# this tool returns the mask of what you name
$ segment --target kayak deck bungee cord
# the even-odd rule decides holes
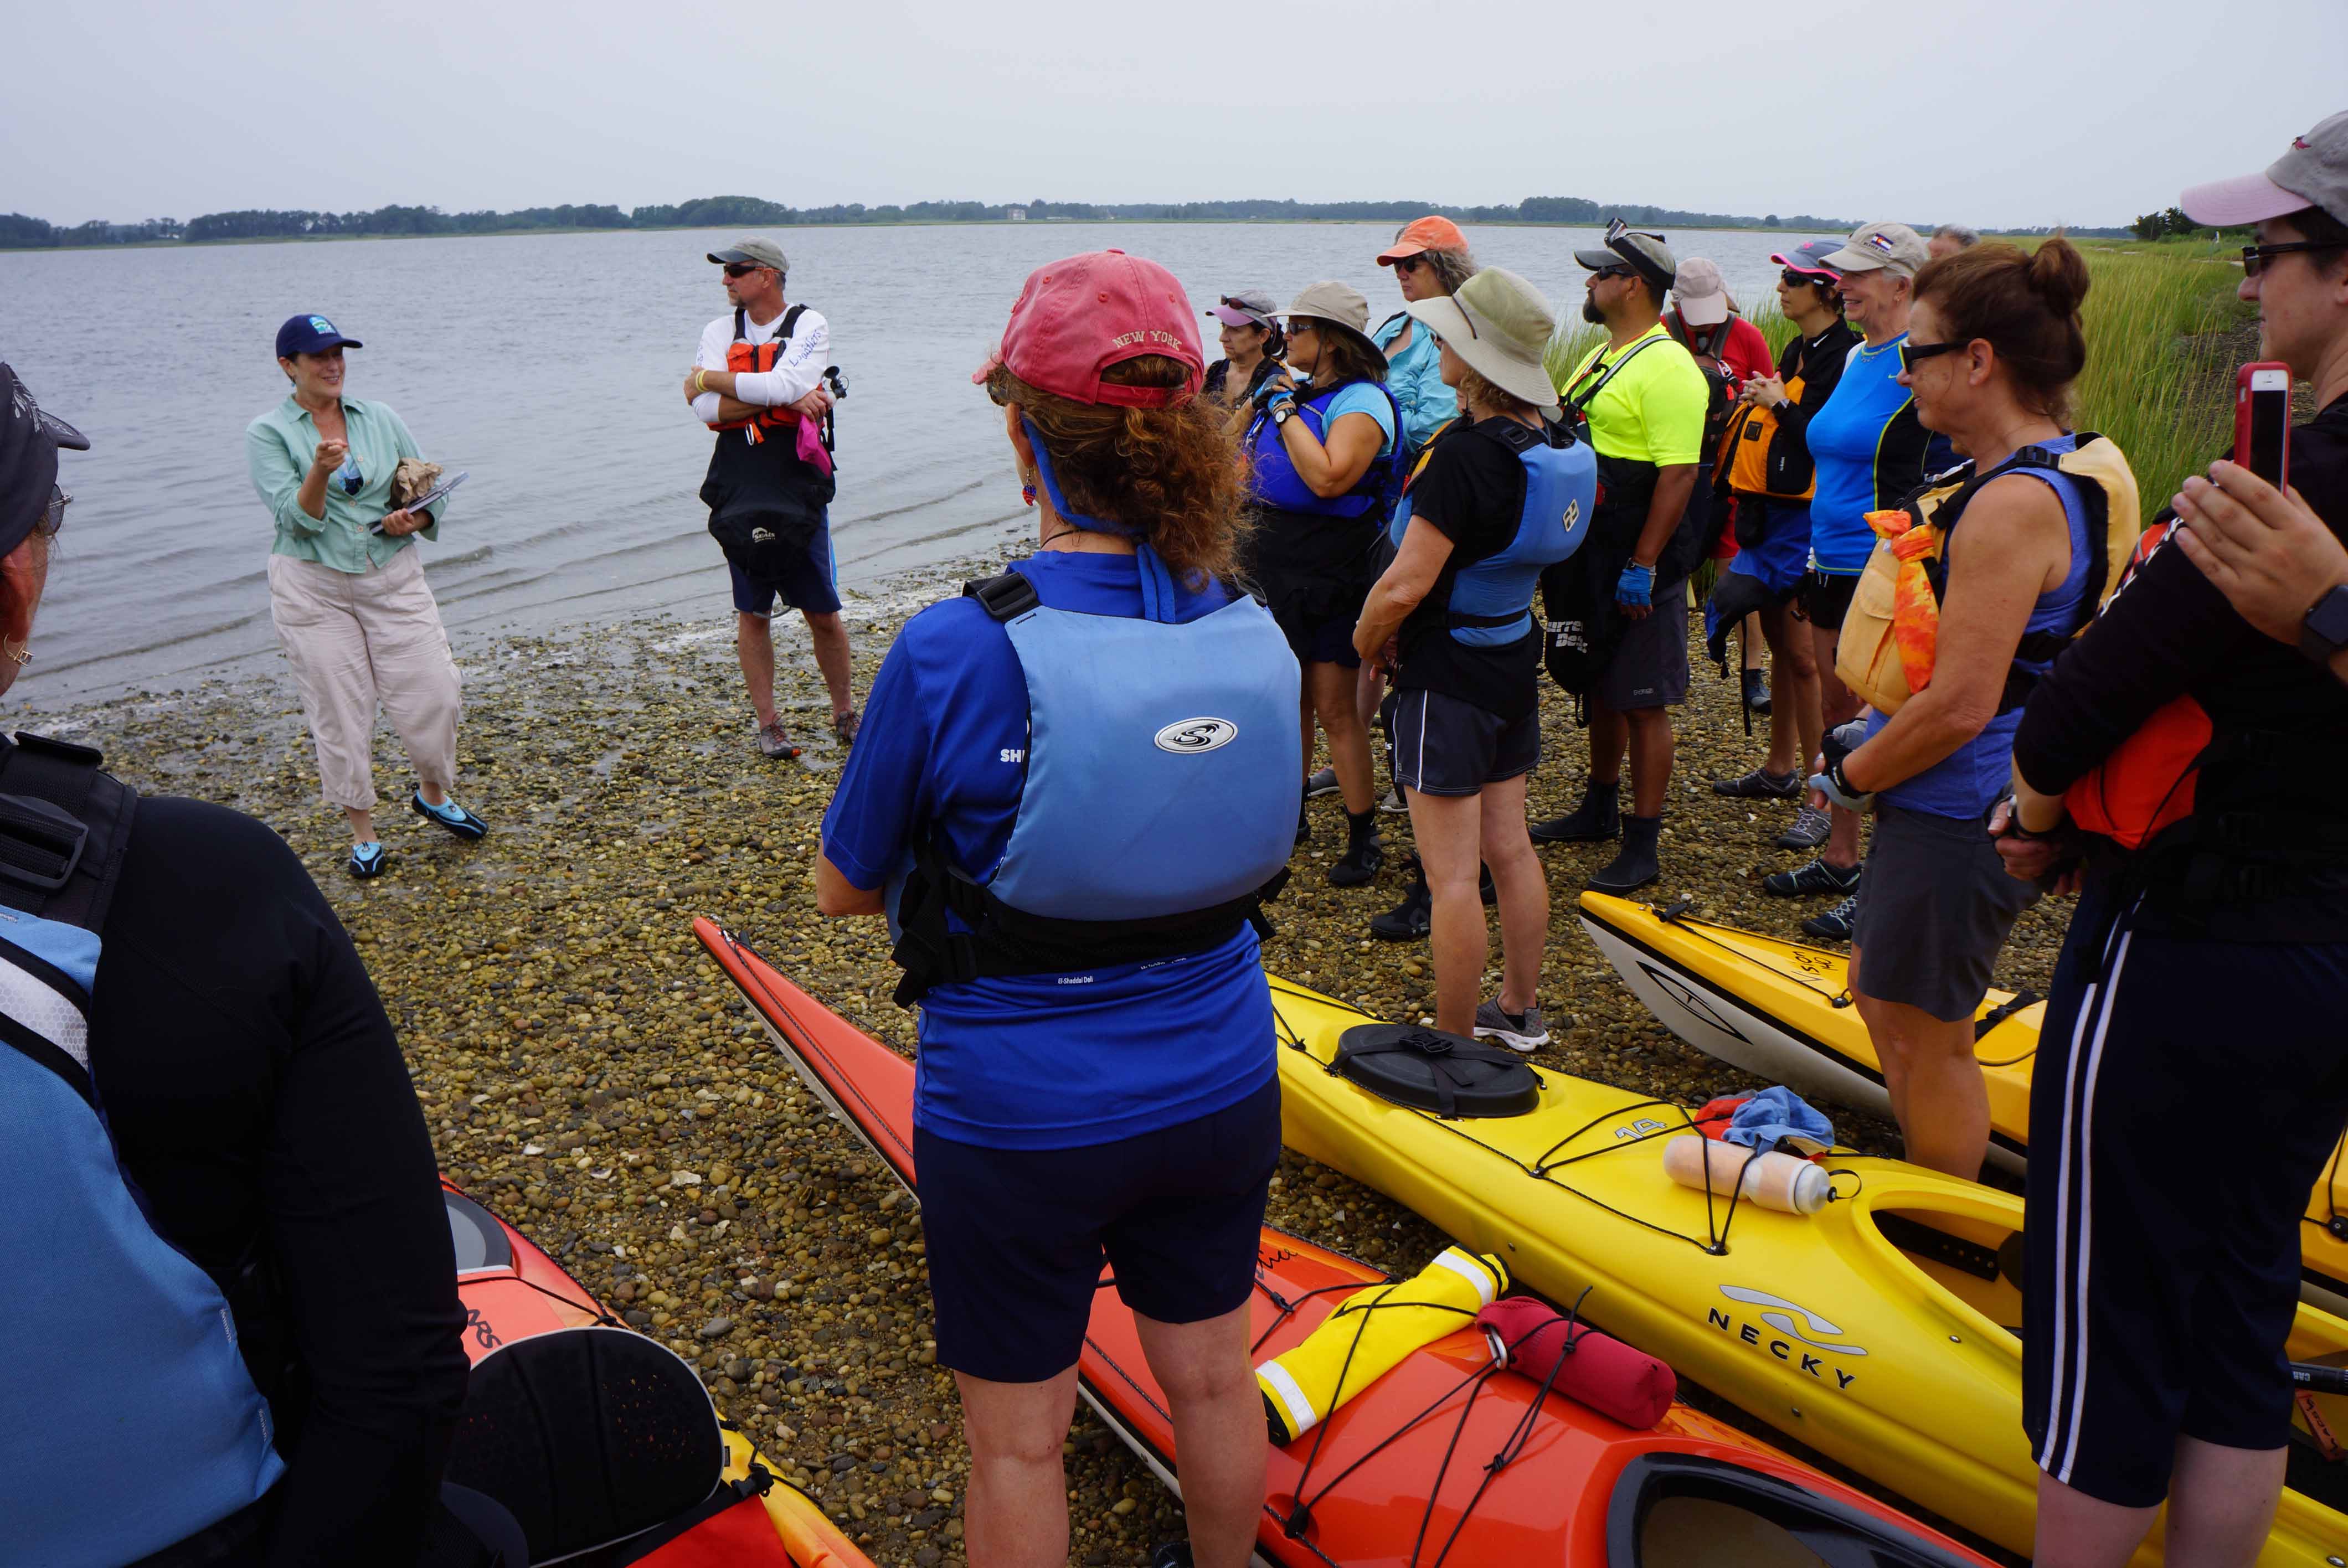
[[[1380,1021],[1338,1000],[1274,979],[1287,1143],[1410,1206],[1468,1248],[1497,1255],[1520,1281],[1557,1301],[1590,1293],[1581,1316],[1801,1441],[1937,1513],[2016,1553],[2032,1548],[2036,1474],[2020,1422],[2019,1197],[1885,1158],[1833,1151],[1835,1200],[1807,1216],[1726,1201],[1673,1182],[1662,1169],[1664,1141],[1687,1131],[1688,1113],[1633,1092],[1542,1070],[1537,1108],[1520,1114],[1459,1121],[1378,1096],[1333,1069],[1346,1031]],[[2326,1564],[2348,1556],[2348,1465],[2327,1463],[2305,1432],[2263,1563]],[[2288,1348],[2295,1361],[2348,1364],[2348,1321],[2302,1307]],[[2348,1431],[2348,1399],[2312,1393],[2320,1423]],[[2160,1562],[2157,1534],[2135,1561]]]
[[[1464,1306],[1433,1308],[1459,1319],[1316,1419],[1305,1433],[1269,1450],[1269,1485],[1253,1561],[1277,1568],[1474,1568],[1500,1563],[1578,1568],[1691,1568],[1710,1563],[1871,1564],[1871,1568],[1956,1568],[1986,1561],[1884,1503],[1684,1404],[1671,1402],[1651,1430],[1636,1430],[1562,1395],[1561,1360],[1542,1379],[1504,1370]],[[810,1091],[834,1111],[919,1200],[911,1152],[913,1065],[827,1009],[777,972],[743,939],[703,918],[694,927]],[[1258,1249],[1250,1347],[1261,1370],[1325,1329],[1346,1337],[1334,1385],[1340,1391],[1379,1311],[1430,1309],[1395,1295],[1402,1284],[1365,1265],[1266,1226]],[[1078,1386],[1085,1400],[1161,1480],[1179,1492],[1180,1470],[1169,1403],[1147,1364],[1136,1322],[1104,1273],[1081,1354]],[[1540,1328],[1560,1322],[1543,1308]]]
[[[835,1527],[814,1500],[779,1478],[734,1422],[719,1421],[724,1465],[707,1499],[670,1522],[609,1546],[595,1548],[569,1560],[597,1568],[872,1568],[871,1561]],[[538,1336],[583,1329],[621,1333],[647,1347],[659,1344],[627,1328],[543,1250],[444,1177],[443,1198],[455,1246],[459,1298],[466,1313],[465,1348],[476,1368],[495,1351]],[[688,1368],[689,1395],[708,1398]]]
[[[1890,1102],[1871,1040],[1849,997],[1844,956],[1697,918],[1684,899],[1659,907],[1596,893],[1582,894],[1580,913],[1583,927],[1639,999],[1673,1033],[1704,1053],[1768,1080],[1856,1108],[1890,1115]],[[1991,990],[1976,1019],[1976,1051],[1991,1104],[1993,1163],[2018,1175],[2026,1159],[2030,1083],[2045,1004],[2035,993]],[[2302,1226],[2302,1298],[2329,1311],[2348,1315],[2348,1169],[2343,1169],[2345,1136],[2310,1194]]]

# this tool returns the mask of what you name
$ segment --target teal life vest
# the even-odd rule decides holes
[[[104,921],[135,814],[136,794],[99,771],[100,754],[88,748],[21,734],[0,769],[0,1262],[11,1282],[9,1334],[16,1347],[0,1390],[0,1558],[53,1568],[108,1568],[154,1553],[232,1518],[266,1494],[285,1469],[273,1446],[271,1410],[244,1364],[230,1305],[214,1278],[155,1230],[110,1136],[91,1062],[89,1024]]]

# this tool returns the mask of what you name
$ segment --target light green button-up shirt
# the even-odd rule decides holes
[[[345,398],[342,402],[350,455],[355,457],[365,482],[355,496],[345,494],[338,478],[330,477],[325,487],[324,518],[314,518],[302,509],[296,498],[321,437],[311,415],[289,395],[279,405],[251,421],[247,433],[249,471],[255,489],[273,515],[276,529],[273,553],[311,561],[355,576],[386,563],[418,537],[438,539],[438,524],[453,497],[445,497],[435,509],[434,520],[417,534],[396,537],[373,535],[369,529],[395,508],[389,493],[398,460],[422,456],[404,421],[386,405]]]

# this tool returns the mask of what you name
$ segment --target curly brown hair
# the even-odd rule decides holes
[[[1507,391],[1472,369],[1465,369],[1456,391],[1463,412],[1472,405],[1485,417],[1498,415],[1519,415],[1536,411],[1537,405]]]
[[[1167,407],[1141,408],[1080,403],[1035,388],[998,364],[984,384],[998,405],[1015,405],[1050,456],[1054,474],[1071,508],[1129,528],[1196,589],[1210,579],[1231,581],[1245,524],[1243,473],[1221,412],[1193,395]],[[1189,384],[1191,368],[1167,355],[1144,354],[1104,370],[1102,380],[1126,385],[1180,388]]]

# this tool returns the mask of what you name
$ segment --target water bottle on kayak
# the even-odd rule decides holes
[[[1808,1214],[1820,1211],[1831,1198],[1831,1180],[1825,1168],[1796,1156],[1772,1151],[1764,1153],[1689,1133],[1670,1140],[1664,1143],[1663,1163],[1665,1173],[1677,1184],[1698,1190],[1707,1188],[1723,1198],[1735,1194],[1742,1180],[1742,1200],[1783,1212]]]

